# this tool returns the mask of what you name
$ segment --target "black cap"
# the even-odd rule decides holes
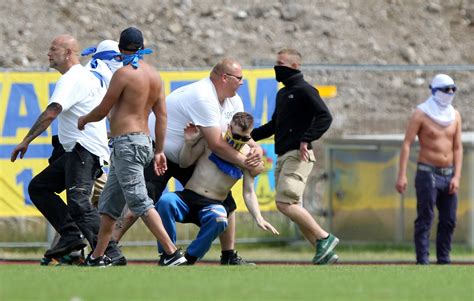
[[[123,50],[130,51],[136,51],[144,48],[143,37],[142,32],[138,29],[134,27],[129,27],[121,32],[119,43],[119,48]]]

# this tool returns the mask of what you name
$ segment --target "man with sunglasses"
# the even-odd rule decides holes
[[[236,60],[229,58],[224,58],[214,65],[209,76],[196,82],[179,88],[170,93],[166,99],[168,120],[164,150],[167,159],[168,169],[164,175],[157,177],[150,168],[145,170],[145,176],[149,195],[155,201],[159,199],[165,189],[170,177],[177,179],[184,186],[193,174],[194,165],[184,168],[179,167],[179,154],[184,144],[183,128],[189,123],[196,125],[200,130],[210,149],[219,157],[239,167],[249,169],[258,167],[261,161],[262,150],[253,140],[248,142],[252,147],[248,156],[239,153],[222,140],[221,134],[226,131],[232,117],[235,113],[244,111],[243,103],[237,91],[243,82],[242,69],[240,65]],[[235,237],[235,218],[234,211],[237,205],[230,192],[225,201],[228,205],[229,224],[226,231],[220,237],[222,250],[221,265],[240,265],[248,263],[241,258],[234,249]],[[118,241],[134,222],[136,218],[129,212],[124,214],[123,221],[115,231],[113,237]],[[149,123],[152,130],[154,123],[153,116],[150,117]]]
[[[278,52],[275,69],[276,81],[284,83],[284,87],[277,92],[275,110],[270,121],[252,131],[252,137],[257,141],[274,135],[275,143],[275,152],[278,156],[275,171],[276,206],[279,211],[296,223],[304,236],[316,249],[316,253],[313,259],[313,264],[330,264],[338,261],[338,255],[332,252],[338,242],[338,238],[322,229],[308,211],[301,206],[302,198],[307,179],[312,169],[315,159],[311,143],[321,137],[328,129],[332,121],[332,117],[328,109],[315,88],[304,80],[300,70],[301,60],[301,55],[296,49],[283,49]]]
[[[452,103],[457,88],[452,78],[445,74],[438,74],[433,78],[430,86],[431,96],[424,102],[420,104],[412,115],[407,128],[404,140],[401,147],[398,178],[396,184],[396,190],[402,194],[406,191],[407,183],[406,171],[409,158],[410,146],[418,135],[420,147],[418,155],[415,182],[417,201],[417,217],[415,221],[414,238],[417,264],[429,264],[429,238],[430,230],[434,217],[434,206],[438,208],[439,216],[436,243],[437,264],[450,264],[450,258],[451,242],[456,222],[457,194],[459,188],[463,155],[463,149],[461,137],[461,117],[459,112],[453,108]]]
[[[254,191],[254,178],[248,169],[242,169],[219,158],[206,145],[206,140],[202,139],[201,130],[190,122],[184,130],[184,143],[179,156],[180,167],[186,168],[196,163],[192,176],[187,182],[183,191],[163,194],[155,207],[162,218],[164,226],[172,240],[176,242],[176,222],[191,222],[201,227],[197,237],[188,247],[185,255],[189,266],[194,264],[198,259],[202,258],[209,249],[213,240],[227,228],[228,221],[227,216],[228,212],[233,210],[225,201],[231,189],[238,180],[243,176],[243,198],[248,209],[259,227],[278,236],[278,231],[261,216],[256,195]],[[253,127],[253,116],[244,112],[239,112],[234,115],[225,135],[225,140],[227,144],[240,153],[247,155],[250,150],[248,143],[251,139],[250,134]],[[159,252],[163,251],[161,245],[158,243]],[[260,163],[259,169],[263,169],[263,163]]]

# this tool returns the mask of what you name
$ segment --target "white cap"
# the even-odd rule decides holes
[[[120,53],[118,46],[118,42],[111,40],[104,40],[97,45],[97,49],[95,53],[98,53],[106,51],[115,51],[118,53]]]
[[[441,88],[449,86],[455,86],[454,80],[449,76],[445,74],[437,74],[432,80],[431,84],[431,88],[433,89],[437,88]]]

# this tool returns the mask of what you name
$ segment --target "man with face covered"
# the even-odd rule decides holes
[[[319,139],[328,129],[332,121],[331,115],[316,89],[304,80],[300,70],[301,60],[301,54],[293,49],[284,49],[278,52],[275,69],[276,81],[284,83],[284,88],[278,91],[274,113],[268,123],[253,130],[251,136],[256,141],[275,135],[275,152],[278,156],[275,170],[276,204],[278,210],[297,224],[304,237],[316,248],[316,253],[313,259],[313,264],[330,264],[338,260],[338,256],[333,251],[339,240],[333,235],[323,230],[306,209],[301,206],[301,201],[307,178],[312,169],[315,159],[311,144],[311,142]]]
[[[407,185],[406,173],[410,147],[416,136],[418,136],[420,146],[420,150],[418,154],[415,184],[417,200],[417,217],[415,221],[415,231],[414,236],[417,264],[429,264],[429,234],[434,215],[434,206],[438,207],[439,217],[436,242],[437,264],[449,264],[450,260],[451,241],[456,222],[457,194],[459,187],[463,155],[463,150],[461,136],[461,117],[459,112],[453,108],[452,103],[457,88],[452,78],[445,74],[438,74],[433,79],[430,86],[432,95],[424,102],[418,105],[409,122],[401,149],[399,165],[399,171],[396,188],[399,193],[405,193]]]
[[[190,123],[184,130],[184,144],[181,148],[179,156],[180,167],[186,168],[197,162],[191,177],[187,182],[183,191],[164,194],[156,204],[156,208],[172,241],[176,242],[176,221],[181,222],[190,221],[200,226],[200,230],[196,238],[187,248],[186,255],[188,265],[194,264],[198,259],[202,258],[209,249],[213,240],[227,228],[228,222],[227,213],[233,210],[225,201],[231,189],[238,180],[243,176],[243,197],[246,205],[259,227],[278,236],[278,231],[261,216],[256,195],[254,191],[254,178],[248,169],[241,169],[235,165],[221,159],[206,146],[206,140],[202,138],[200,128]],[[250,114],[243,112],[238,112],[233,117],[225,135],[226,142],[236,150],[244,155],[248,154],[250,147],[246,144],[251,140],[250,133],[253,127],[253,118]],[[162,247],[158,243],[159,251],[162,252]],[[260,170],[264,164],[260,163]]]

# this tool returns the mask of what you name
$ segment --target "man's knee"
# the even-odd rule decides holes
[[[277,201],[276,202],[276,206],[279,211],[283,214],[286,215],[288,215],[291,204],[283,202]]]
[[[44,187],[36,178],[35,176],[30,182],[28,186],[28,191],[29,195],[33,202],[36,199],[41,195],[45,193],[46,190],[47,192],[47,187]]]
[[[161,216],[162,212],[163,214],[173,212],[176,210],[176,201],[175,196],[171,193],[165,193],[159,200],[155,205],[156,209]]]
[[[205,208],[203,213],[201,217],[201,224],[209,226],[215,229],[218,233],[222,233],[226,230],[228,226],[228,222],[227,213],[225,209],[222,205],[212,205]]]

